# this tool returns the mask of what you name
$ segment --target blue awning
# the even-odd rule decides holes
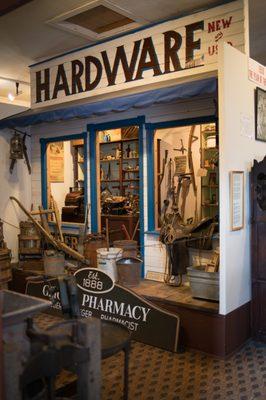
[[[84,99],[81,105],[76,101],[71,102],[71,104],[58,106],[58,105],[49,108],[29,110],[14,117],[9,117],[0,121],[0,129],[7,128],[24,127],[46,122],[52,122],[60,120],[67,120],[75,118],[88,118],[94,115],[101,116],[111,112],[123,112],[133,108],[143,109],[151,106],[155,104],[164,104],[183,99],[187,99],[204,95],[214,95],[217,90],[217,79],[214,77],[181,84],[174,86],[144,92],[126,96],[90,103],[84,103]]]

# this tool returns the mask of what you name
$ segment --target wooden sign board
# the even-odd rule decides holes
[[[175,352],[177,348],[179,329],[179,317],[176,315],[159,308],[135,293],[131,290],[114,283],[110,277],[99,269],[87,268],[79,269],[75,274],[78,288],[78,294],[81,316],[85,318],[95,317],[105,321],[110,321],[118,323],[125,326],[131,331],[132,339],[160,348]],[[55,301],[52,307],[51,312],[58,315],[61,311],[60,297],[58,280],[50,278],[49,281],[28,281],[26,289],[26,294],[45,299],[49,298],[49,285],[55,287],[54,297]]]
[[[60,142],[56,142],[48,144],[47,149],[47,161],[48,181],[49,183],[58,182],[64,182],[64,142],[62,141]]]
[[[31,107],[35,108],[47,105],[58,104],[79,99],[140,87],[146,85],[169,81],[176,82],[177,79],[217,70],[217,64],[218,44],[224,41],[244,52],[244,21],[243,2],[239,0],[192,15],[164,22],[126,35],[45,61],[31,66]]]

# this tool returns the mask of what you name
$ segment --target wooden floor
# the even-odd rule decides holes
[[[149,300],[159,300],[169,304],[176,305],[184,306],[188,308],[207,311],[214,313],[219,313],[219,302],[197,299],[192,297],[190,288],[185,284],[180,287],[176,287],[170,286],[164,283],[143,279],[139,285],[131,288],[133,291]]]

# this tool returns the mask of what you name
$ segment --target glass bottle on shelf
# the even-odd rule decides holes
[[[130,149],[130,145],[129,143],[126,149],[126,157],[129,158],[130,158],[131,148]]]

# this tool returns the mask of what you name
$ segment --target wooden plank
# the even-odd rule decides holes
[[[50,228],[48,223],[47,216],[44,212],[44,210],[42,206],[39,206],[40,215],[41,221],[41,223],[43,227],[48,234],[51,234]],[[32,212],[31,214],[33,215]]]
[[[100,321],[95,318],[90,318],[88,319],[78,320],[77,329],[77,335],[79,344],[84,347],[89,349],[90,358],[88,362],[78,364],[78,379],[77,390],[79,399],[87,399],[100,400],[101,396],[101,330]]]
[[[58,208],[57,204],[52,195],[51,194],[51,198],[53,205],[54,212],[56,225],[59,235],[59,237],[61,242],[64,242],[64,239],[61,227],[61,222]]]
[[[43,207],[41,211],[39,206],[39,211],[32,211],[31,214],[33,216],[37,215],[50,214],[54,213],[54,210],[50,209],[46,210],[43,209]]]

